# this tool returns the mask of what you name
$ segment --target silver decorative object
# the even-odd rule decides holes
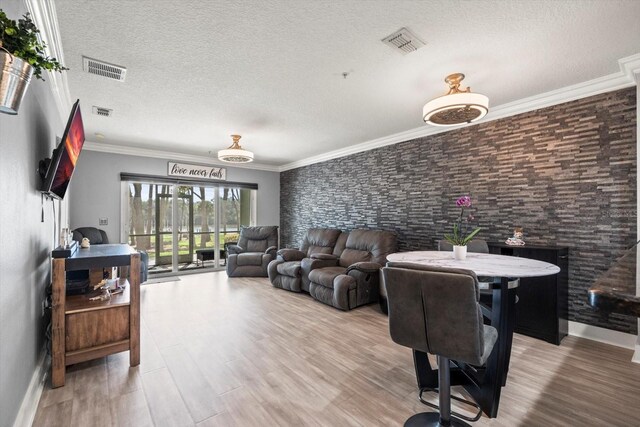
[[[8,53],[2,49],[0,52],[0,112],[12,115],[18,114],[19,108],[30,81],[33,73],[33,67],[27,62]]]

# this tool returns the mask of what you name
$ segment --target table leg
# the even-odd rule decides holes
[[[508,316],[506,338],[507,342],[507,346],[505,356],[504,369],[504,373],[502,381],[502,386],[506,385],[510,364],[510,359],[512,348],[513,336],[515,325],[516,304],[517,288],[513,288],[508,290],[508,300],[507,304],[509,308],[507,316]]]
[[[65,382],[66,359],[65,348],[66,341],[65,320],[66,284],[65,259],[61,258],[53,259],[52,284],[52,352],[51,362],[52,378],[52,388],[64,386]]]
[[[130,295],[130,366],[138,366],[140,362],[140,253],[131,254],[131,263],[129,271]]]

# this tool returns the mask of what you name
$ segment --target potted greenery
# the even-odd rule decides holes
[[[455,259],[460,260],[466,259],[467,247],[466,245],[473,239],[481,229],[480,227],[473,228],[470,232],[470,222],[476,218],[471,214],[465,217],[464,212],[465,208],[472,208],[471,196],[466,195],[459,197],[456,201],[456,206],[460,208],[460,213],[456,221],[453,225],[453,235],[445,234],[444,237],[453,247],[453,251]]]
[[[31,19],[28,13],[17,21],[9,19],[4,11],[0,8],[0,112],[13,115],[17,114],[21,102],[32,76],[44,80],[42,76],[43,70],[61,72],[67,69],[54,58],[48,56],[45,52],[46,44],[38,38],[39,31]]]

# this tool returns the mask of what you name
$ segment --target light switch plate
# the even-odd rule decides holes
[[[100,226],[104,226],[108,225],[108,218],[104,217],[105,218],[99,218],[99,224]]]

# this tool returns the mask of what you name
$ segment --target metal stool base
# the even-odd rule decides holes
[[[426,412],[424,413],[419,413],[414,415],[405,421],[404,427],[444,427],[440,422],[440,414],[433,412]],[[451,416],[450,422],[447,426],[456,427],[472,427],[467,423]]]
[[[469,417],[454,411],[451,412],[452,415],[461,419],[472,422],[478,421],[481,417],[482,413],[481,407],[476,403],[472,401],[468,400],[455,396],[450,396],[450,398],[457,401],[473,407],[474,407],[477,411],[474,417]],[[430,407],[439,411],[439,406],[426,401],[423,397],[423,392],[432,392],[439,393],[439,390],[436,388],[422,388],[419,392],[419,401],[425,405]]]

